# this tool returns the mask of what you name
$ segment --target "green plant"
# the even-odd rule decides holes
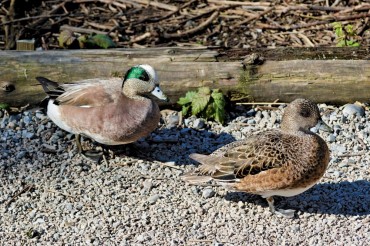
[[[73,49],[80,48],[86,48],[90,49],[95,48],[104,48],[104,49],[117,47],[116,46],[116,45],[112,39],[107,35],[103,34],[96,34],[94,33],[90,35],[82,35],[77,38],[75,34],[71,31],[69,30],[65,30],[60,33],[60,34],[58,38],[59,46],[63,48]]]
[[[195,115],[202,117],[206,119],[213,119],[218,122],[222,124],[224,123],[226,114],[225,111],[225,106],[226,104],[225,99],[222,93],[219,89],[212,90],[208,87],[200,87],[197,92],[193,91],[187,92],[185,96],[180,98],[177,103],[182,106],[182,113],[184,117],[190,114]]]
[[[81,48],[90,48],[88,49],[97,48],[102,48],[106,49],[108,48],[112,48],[116,47],[116,45],[113,41],[108,35],[102,34],[96,34],[94,33],[88,36],[83,35],[78,38],[79,43]]]
[[[0,109],[4,109],[5,110],[9,109],[9,105],[5,103],[0,103]]]
[[[357,33],[356,32],[353,28],[353,26],[349,24],[343,27],[342,23],[338,22],[335,22],[331,25],[333,25],[334,30],[337,37],[337,47],[348,47],[346,46],[353,47],[357,47],[361,45],[354,39],[357,37]]]

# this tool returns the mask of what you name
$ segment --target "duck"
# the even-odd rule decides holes
[[[298,98],[290,103],[285,109],[281,121],[280,128],[271,129],[252,134],[243,140],[235,141],[220,148],[209,155],[194,153],[188,157],[201,164],[198,168],[183,175],[181,179],[190,184],[199,184],[213,181],[231,190],[259,195],[266,199],[270,210],[274,214],[278,214],[290,218],[294,217],[295,210],[275,209],[273,196],[291,197],[295,196],[309,189],[319,182],[328,167],[329,159],[329,149],[326,143],[321,137],[309,130],[315,126],[324,131],[331,131],[330,127],[322,121],[318,106],[310,100]]]
[[[105,79],[97,78],[78,81],[74,83],[59,83],[48,79],[44,77],[36,77],[36,79],[41,85],[47,96],[47,115],[57,126],[66,131],[75,134],[79,153],[84,153],[80,140],[81,136],[87,137],[103,145],[119,145],[131,143],[136,141],[140,138],[146,136],[156,129],[161,118],[159,107],[157,103],[154,99],[169,101],[167,97],[159,87],[159,81],[157,73],[153,67],[147,64],[141,64],[132,67],[127,70],[123,79],[117,78],[113,78]]]

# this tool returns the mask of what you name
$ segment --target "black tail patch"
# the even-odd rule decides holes
[[[54,99],[56,98],[65,92],[65,90],[56,82],[50,80],[44,77],[36,77],[36,80],[42,85],[43,89],[45,92],[49,97],[50,98]]]

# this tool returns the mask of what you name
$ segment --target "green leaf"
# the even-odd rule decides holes
[[[347,46],[353,47],[357,47],[361,45],[357,42],[353,40],[347,40]]]
[[[210,99],[210,95],[208,95],[196,94],[193,99],[192,102],[191,107],[192,105],[192,114],[195,115],[196,115],[201,112],[205,109]]]
[[[353,29],[353,26],[351,25],[346,25],[345,28],[346,31],[349,36],[355,36],[356,34]]]
[[[8,109],[9,107],[9,105],[5,103],[0,103],[0,109]]]
[[[215,113],[214,102],[210,103],[207,106],[206,110],[202,111],[204,112],[203,117],[204,118],[208,120],[209,119],[214,119],[215,117]]]
[[[335,31],[336,36],[338,37],[342,37],[344,36],[343,32],[343,28],[341,23],[339,22],[335,22],[332,24]]]
[[[185,97],[183,97],[179,98],[178,102],[177,103],[181,105],[185,105],[186,104],[191,103],[194,97],[197,93],[194,91],[190,91],[186,93]]]
[[[214,115],[214,119],[218,122],[222,124],[224,123],[226,115],[225,109],[226,103],[224,97],[222,93],[217,91],[214,91],[212,94],[212,98],[214,99],[213,103],[213,107],[215,112]]]
[[[344,40],[340,40],[337,44],[336,46],[339,47],[345,47],[346,45],[346,41]]]
[[[210,95],[211,93],[211,91],[209,87],[200,87],[198,90],[198,94],[206,95]]]
[[[102,34],[93,34],[88,37],[88,38],[84,40],[84,38],[79,39],[80,42],[84,44],[82,45],[87,48],[102,48],[106,49],[108,48],[112,48],[116,47],[116,45],[113,41],[108,35]]]
[[[190,108],[190,105],[183,105],[182,108],[182,114],[184,117],[187,116]]]
[[[75,37],[73,32],[69,30],[64,30],[59,34],[58,41],[60,47],[63,48],[78,48],[78,43],[76,37]]]

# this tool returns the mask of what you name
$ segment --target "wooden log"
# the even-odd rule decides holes
[[[370,62],[369,47],[353,48],[289,48],[267,49],[236,49],[168,47],[164,48],[130,49],[90,50],[70,50],[35,52],[1,51],[0,67],[0,103],[7,103],[13,106],[36,105],[45,95],[35,79],[36,76],[44,76],[59,82],[73,82],[79,80],[98,77],[123,76],[124,72],[132,65],[147,63],[153,65],[158,72],[162,88],[171,99],[171,103],[175,103],[180,96],[201,86],[208,86],[212,88],[219,88],[233,100],[254,101],[273,101],[277,99],[284,102],[288,102],[298,97],[309,98],[318,102],[324,102],[338,104],[357,101],[368,102],[370,98]]]

